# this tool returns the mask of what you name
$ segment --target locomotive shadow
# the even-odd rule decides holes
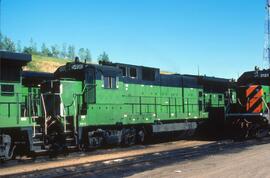
[[[78,176],[74,170],[74,166],[77,169],[80,176],[103,177],[116,177],[131,176],[135,174],[175,164],[182,163],[186,161],[200,160],[210,155],[224,155],[234,153],[240,153],[253,146],[266,144],[270,144],[270,138],[265,138],[260,140],[250,140],[242,142],[234,142],[228,141],[228,143],[224,142],[216,142],[199,146],[192,147],[180,148],[168,151],[164,151],[156,153],[152,153],[138,156],[121,158],[122,162],[118,165],[111,165],[113,168],[104,169],[108,164],[103,161],[94,162],[88,165],[82,164],[70,166],[64,166],[59,168],[64,170],[64,174],[62,175],[58,168],[49,169],[18,174],[8,175],[11,176],[36,175],[38,176],[43,174],[47,175],[56,176],[63,176],[67,175],[70,177],[69,173],[74,176]],[[128,163],[132,161],[137,163],[131,165]],[[58,170],[59,174],[55,174],[56,170]],[[150,145],[146,145],[145,148],[152,146]],[[162,159],[159,158],[164,156],[164,158]],[[111,160],[112,163],[116,160]]]
[[[215,146],[216,143],[199,146],[184,148],[177,149],[168,151],[159,152],[158,155],[160,156],[164,155],[166,159],[155,159],[156,154],[148,154],[135,158],[134,161],[138,161],[138,163],[131,166],[125,167],[125,166],[112,169],[108,170],[96,171],[91,168],[89,170],[91,171],[85,175],[93,177],[121,177],[126,176],[124,177],[130,176],[147,171],[157,169],[166,166],[182,163],[186,161],[193,161],[203,159],[211,155],[217,155],[236,154],[245,151],[251,147],[260,145],[269,144],[270,142],[269,138],[267,139],[255,140],[241,141],[237,141],[221,146],[216,147],[212,150],[211,146]],[[154,161],[139,162],[142,157],[152,157]],[[174,152],[187,152],[188,155],[173,156]],[[165,156],[168,155],[168,157]]]

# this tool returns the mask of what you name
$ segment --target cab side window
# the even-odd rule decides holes
[[[125,77],[127,76],[127,68],[125,67],[119,67],[119,70],[120,68],[122,72],[122,76]]]
[[[115,77],[109,76],[105,76],[103,77],[104,83],[104,88],[109,89],[116,89],[117,87],[116,88],[117,78]]]
[[[132,67],[131,67],[129,71],[130,77],[133,78],[137,78],[137,69]]]
[[[151,68],[143,67],[142,68],[142,80],[147,81],[155,81],[155,70]]]
[[[94,70],[90,70],[86,72],[85,79],[86,89],[84,95],[84,102],[88,104],[92,104],[96,103],[96,93],[95,76],[95,72]]]
[[[4,96],[13,96],[14,94],[14,85],[12,85],[2,84],[1,86],[0,84],[1,91],[1,95]]]

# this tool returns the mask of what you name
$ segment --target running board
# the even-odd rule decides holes
[[[185,123],[172,123],[166,124],[152,125],[152,127],[153,133],[170,132],[176,131],[180,131],[196,129],[197,127],[197,123],[195,122],[187,122]]]

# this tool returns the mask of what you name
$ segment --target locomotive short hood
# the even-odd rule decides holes
[[[253,71],[251,71],[243,73],[239,78],[237,82],[238,84],[238,86],[245,85],[250,85],[254,84],[257,85],[270,85],[270,69],[264,70],[260,70],[256,69]]]
[[[79,62],[70,62],[65,65],[60,67],[56,70],[54,74],[55,78],[73,78],[81,80],[85,79],[84,78],[86,73],[90,71],[96,71],[98,75],[102,74],[104,76],[117,76],[121,74],[121,70],[115,67],[109,66],[105,66],[94,64],[87,64]]]

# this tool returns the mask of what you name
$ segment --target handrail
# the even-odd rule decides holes
[[[66,123],[67,123],[66,118],[66,112],[64,103],[61,101],[63,101],[61,94],[59,94],[61,104],[62,103],[63,103],[63,110],[64,124],[64,132],[68,131],[67,130]],[[61,110],[61,107],[60,108]]]
[[[74,133],[78,134],[77,133],[77,117],[78,119],[77,114],[77,108],[76,101],[77,97],[75,93],[73,97],[74,101],[73,104],[74,102],[74,119],[73,123],[75,120],[74,127]]]
[[[44,122],[44,126],[45,128],[44,127],[45,131],[45,135],[47,135],[47,113],[44,99],[44,95],[42,93],[41,95],[42,102],[44,113],[44,117],[45,117]]]
[[[226,107],[225,117],[229,112],[231,108],[230,107],[230,105],[231,103],[229,101]]]
[[[85,84],[83,89],[82,94],[85,92],[87,86],[95,86],[96,88],[97,84]]]
[[[270,110],[264,98],[262,97],[261,97],[265,106],[267,109],[268,113],[268,117],[267,118],[268,122],[270,122]]]
[[[66,113],[66,108],[71,106],[74,105],[74,100],[73,98],[73,102],[69,105],[68,106],[64,105],[62,95],[61,97],[61,93],[52,93],[46,92],[48,93],[43,93],[42,96],[46,95],[50,95],[59,96],[60,98],[60,102],[63,103],[63,109],[64,125],[64,129],[65,133],[67,130],[67,128],[66,123],[67,125],[66,115],[67,111]],[[46,108],[44,104],[43,105],[45,109],[44,110],[45,114],[45,118],[47,118]],[[44,101],[44,97],[42,97],[43,99],[43,103],[45,103]],[[45,130],[46,132],[46,127]]]
[[[19,124],[20,116],[20,107],[19,100],[19,96],[17,93],[16,95],[17,105],[16,103],[17,107],[17,124]]]
[[[15,101],[0,101],[0,106],[4,106],[7,105],[9,106],[14,105],[12,106],[16,105],[18,110],[17,117],[29,117],[29,118],[33,116],[37,116],[37,113],[34,107],[35,106],[33,102],[30,101],[40,101],[40,98],[37,99],[36,96],[38,96],[38,94],[32,92],[28,93],[23,93],[15,92],[13,96],[12,96]],[[21,112],[23,113],[19,113],[20,109],[20,106],[25,106],[24,111]],[[24,100],[24,96],[27,100],[27,104],[25,101],[22,101],[22,97]],[[28,111],[28,113],[27,114],[24,112]],[[32,112],[33,110],[33,114]],[[29,121],[30,123],[30,120]]]

